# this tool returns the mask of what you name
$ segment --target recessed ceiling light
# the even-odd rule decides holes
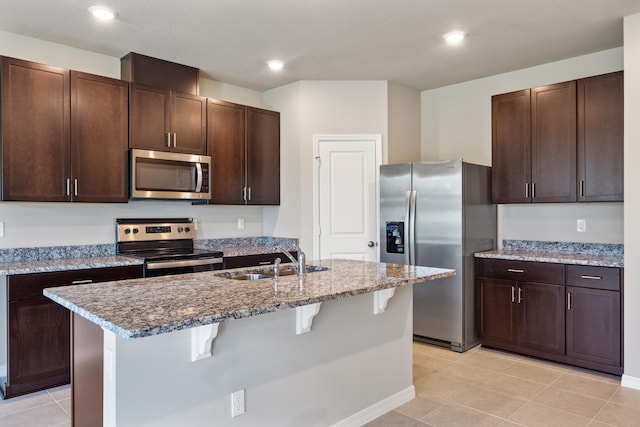
[[[443,38],[450,44],[459,44],[465,37],[465,33],[461,31],[454,31],[444,34]]]
[[[268,61],[267,64],[271,70],[277,71],[282,69],[284,65],[282,61],[276,60],[270,60],[272,61]]]
[[[108,8],[103,6],[92,6],[88,9],[93,16],[101,20],[109,20],[114,19],[115,15],[115,12]]]

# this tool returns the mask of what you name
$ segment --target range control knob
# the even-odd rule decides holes
[[[131,233],[131,230],[128,228],[127,227],[124,231],[124,233],[128,235],[129,234]]]
[[[182,227],[178,227],[177,231],[179,232],[177,233],[182,233],[183,232],[183,228]]]
[[[185,232],[188,232],[186,233],[190,232],[190,227],[186,227],[185,230]]]
[[[140,231],[139,230],[138,228],[134,228],[133,231],[134,234],[136,234]]]

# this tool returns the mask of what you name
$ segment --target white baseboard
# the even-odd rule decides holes
[[[622,375],[621,380],[621,386],[634,389],[640,390],[640,378],[627,375]]]
[[[412,384],[411,386],[380,401],[334,424],[330,427],[359,427],[379,417],[405,403],[415,398],[415,388]]]

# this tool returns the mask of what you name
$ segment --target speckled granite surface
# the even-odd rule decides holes
[[[298,247],[298,239],[292,238],[266,237],[250,237],[246,238],[232,238],[206,239],[196,240],[193,245],[197,248],[223,251],[225,257],[251,255],[267,253],[273,252],[273,247],[280,246],[292,251]]]
[[[137,338],[165,333],[201,325],[221,322],[227,319],[248,317],[314,303],[376,291],[454,275],[454,270],[346,260],[325,260],[308,263],[312,265],[326,267],[326,271],[308,273],[302,280],[302,290],[297,275],[281,277],[274,288],[274,280],[270,278],[253,281],[237,281],[219,276],[232,270],[159,277],[76,286],[69,286],[45,289],[44,295],[106,329],[126,338]],[[256,268],[235,269],[239,272],[260,271]]]
[[[143,264],[141,259],[117,256],[115,243],[90,245],[20,248],[0,249],[0,274],[20,274],[121,266]],[[298,239],[273,237],[251,237],[245,238],[203,239],[194,241],[195,247],[223,251],[225,256],[238,256],[273,252],[273,247],[277,245],[293,250],[298,246]]]
[[[553,242],[510,240],[503,240],[503,249],[476,253],[474,257],[542,262],[584,265],[624,268],[624,249],[622,244],[603,244],[568,242]]]
[[[87,258],[75,258],[33,261],[8,262],[0,263],[0,274],[25,274],[43,272],[51,272],[69,270],[75,270],[133,265],[141,265],[143,260],[128,257],[116,256],[103,256]]]

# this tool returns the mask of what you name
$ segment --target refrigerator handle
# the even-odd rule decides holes
[[[411,243],[412,239],[411,228],[411,191],[406,191],[406,205],[405,218],[406,226],[404,240],[405,238],[405,265],[411,265]]]
[[[416,265],[416,247],[415,236],[416,214],[416,202],[417,194],[416,190],[412,190],[411,193],[410,210],[410,214],[409,241],[410,251],[409,249],[410,257],[410,265]]]

